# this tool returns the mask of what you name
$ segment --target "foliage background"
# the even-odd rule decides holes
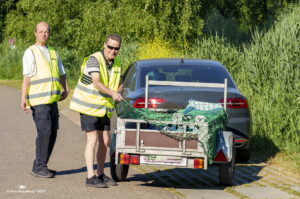
[[[79,68],[82,58],[102,48],[106,35],[113,32],[120,34],[124,39],[120,55],[123,60],[125,70],[129,63],[138,59],[164,57],[190,57],[216,60],[224,64],[233,76],[239,88],[248,98],[252,112],[254,136],[254,145],[257,149],[265,150],[267,145],[270,149],[286,151],[290,153],[300,153],[300,98],[299,94],[300,56],[300,8],[299,1],[293,0],[200,0],[184,0],[180,1],[162,0],[148,0],[142,1],[126,0],[0,0],[0,79],[22,79],[22,56],[25,49],[35,41],[33,33],[36,22],[47,21],[51,26],[51,33],[50,45],[54,46],[58,51],[66,69],[72,88],[76,83],[79,73]],[[10,49],[7,42],[11,37],[16,39],[16,48]]]

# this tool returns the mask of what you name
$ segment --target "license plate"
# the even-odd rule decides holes
[[[141,155],[140,158],[140,163],[143,164],[163,165],[167,165],[182,166],[187,166],[187,158],[178,157],[174,156],[165,156],[145,155]]]

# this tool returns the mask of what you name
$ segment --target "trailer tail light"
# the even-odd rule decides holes
[[[126,164],[126,165],[130,164],[130,155],[128,154],[120,154],[120,161],[119,159],[121,165],[122,164]]]
[[[198,159],[194,159],[194,168],[202,168],[200,169],[204,168],[204,159],[200,158],[201,159],[196,158]]]
[[[141,164],[140,163],[140,156],[138,155],[130,155],[130,164],[137,165]]]
[[[217,154],[214,159],[214,162],[228,162],[228,161],[223,151],[221,149]]]
[[[140,164],[140,156],[138,155],[121,154],[120,154],[119,158],[120,156],[119,162],[121,163],[119,164],[127,165],[131,164],[138,165]]]
[[[246,99],[242,98],[227,98],[227,107],[230,108],[248,108],[248,103]],[[219,102],[223,104],[224,104],[224,99],[221,99]]]
[[[148,101],[148,108],[157,108],[158,105],[164,103],[165,101],[165,99],[161,98],[149,98]],[[145,98],[139,98],[134,102],[133,106],[136,108],[145,108]]]

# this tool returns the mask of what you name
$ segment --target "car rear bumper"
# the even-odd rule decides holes
[[[235,146],[238,148],[248,149],[250,148],[251,136],[252,131],[251,130],[251,120],[247,117],[240,117],[238,118],[228,118],[228,122],[227,129],[233,132],[234,134],[234,139],[238,141],[239,142],[235,142]]]

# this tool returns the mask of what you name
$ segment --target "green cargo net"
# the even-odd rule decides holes
[[[197,140],[200,144],[207,155],[209,164],[213,163],[213,159],[216,153],[217,147],[218,132],[224,130],[227,122],[227,115],[221,104],[196,101],[194,100],[190,100],[188,106],[184,109],[180,109],[174,112],[167,111],[163,112],[152,109],[139,108],[135,108],[130,105],[128,101],[124,100],[116,106],[118,117],[125,119],[134,119],[145,120],[152,128],[169,137],[176,139],[177,141],[190,140]]]

